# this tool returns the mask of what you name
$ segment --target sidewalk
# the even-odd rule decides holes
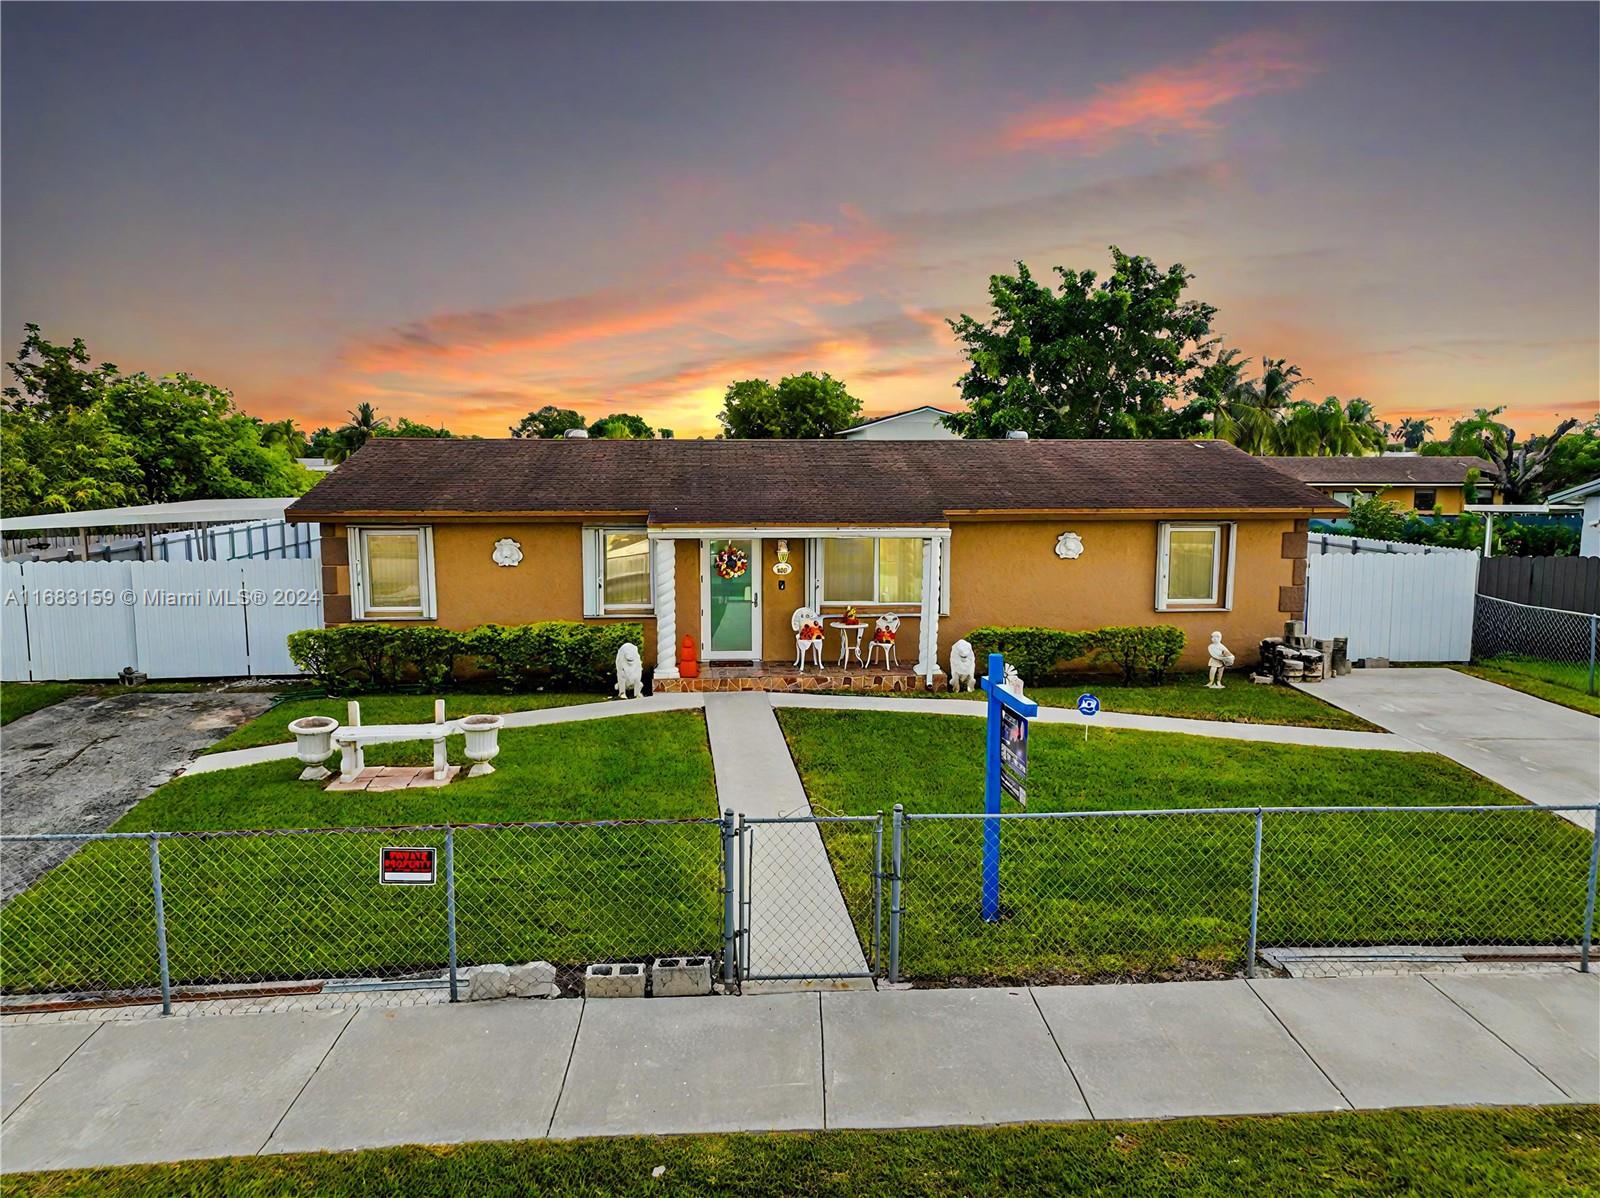
[[[536,1000],[92,1022],[73,1019],[0,1025],[4,1102],[0,1149],[6,1171],[105,1165],[212,1156],[496,1139],[1140,1118],[1462,1104],[1600,1102],[1595,1030],[1600,1014],[1600,978],[1562,973],[954,990],[883,991],[642,1000]]]
[[[1381,726],[1419,748],[1442,755],[1503,786],[1534,805],[1585,805],[1600,802],[1600,719],[1455,670],[1438,668],[1366,669],[1299,689]],[[1591,830],[1595,816],[1585,812],[1562,812],[1563,818]]]

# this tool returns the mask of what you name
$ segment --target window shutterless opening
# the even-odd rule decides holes
[[[352,601],[352,617],[356,619],[433,619],[436,615],[431,527],[399,528],[377,527],[350,529]]]
[[[1233,560],[1236,541],[1236,524],[1221,522],[1164,523],[1160,524],[1156,610],[1224,610],[1232,607]]]

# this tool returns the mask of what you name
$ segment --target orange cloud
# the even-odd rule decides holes
[[[1172,132],[1201,132],[1215,127],[1211,114],[1217,109],[1238,99],[1297,87],[1314,72],[1300,40],[1290,35],[1264,32],[1232,37],[1216,44],[1196,63],[1160,67],[1099,88],[1093,97],[1037,108],[1010,121],[1001,142],[1010,150],[1059,145],[1095,152],[1122,138],[1138,135],[1153,137]]]
[[[733,254],[725,268],[730,275],[766,284],[788,284],[812,282],[839,274],[881,256],[890,246],[890,237],[853,208],[845,208],[843,223],[835,225],[802,222],[778,229],[769,229],[728,239]]]

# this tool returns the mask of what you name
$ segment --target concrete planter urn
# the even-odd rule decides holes
[[[465,755],[473,764],[468,773],[468,777],[482,776],[494,772],[494,767],[489,763],[499,754],[498,733],[504,725],[504,719],[498,715],[470,715],[459,721],[465,740]]]
[[[317,781],[330,777],[330,772],[322,765],[333,752],[332,735],[339,725],[337,720],[323,716],[306,716],[291,722],[286,726],[296,740],[296,757],[305,767],[300,776],[301,780]]]

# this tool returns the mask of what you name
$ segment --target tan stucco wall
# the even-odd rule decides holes
[[[1405,511],[1415,510],[1416,490],[1434,490],[1437,507],[1441,515],[1458,515],[1462,513],[1465,503],[1464,488],[1457,486],[1439,485],[1431,488],[1424,486],[1393,486],[1381,489],[1382,498]],[[1381,488],[1372,487],[1363,488],[1314,484],[1315,488],[1329,495],[1357,490],[1369,495],[1376,492]],[[1479,502],[1501,502],[1499,496],[1489,498],[1489,488],[1485,483],[1478,486]]]
[[[1077,630],[1113,625],[1171,624],[1184,630],[1188,641],[1180,663],[1188,668],[1204,664],[1210,631],[1219,630],[1241,662],[1254,662],[1260,639],[1281,633],[1283,622],[1295,614],[1281,609],[1303,607],[1304,523],[1285,518],[1238,521],[1233,607],[1230,611],[1155,610],[1159,521],[1062,519],[998,523],[953,523],[951,545],[951,613],[940,624],[940,660],[945,664],[953,642],[982,624],[1030,625]],[[1064,561],[1053,553],[1057,536],[1068,529],[1082,535],[1085,548],[1082,557]],[[1186,522],[1226,517],[1185,517]]]
[[[985,623],[1085,629],[1108,625],[1171,623],[1188,633],[1184,666],[1203,665],[1209,632],[1217,628],[1243,663],[1253,661],[1257,642],[1303,608],[1305,522],[1284,518],[1239,521],[1232,611],[1156,611],[1155,603],[1158,520],[1055,518],[1030,521],[953,521],[949,556],[951,611],[940,622],[940,663],[946,663],[952,643]],[[487,522],[433,523],[438,625],[462,630],[480,624],[582,619],[582,526],[577,523]],[[793,660],[792,614],[808,593],[804,546],[790,541],[792,571],[782,591],[770,569],[776,561],[777,539],[764,537],[761,557],[763,658],[771,663]],[[702,659],[700,543],[682,540],[676,545],[677,637],[693,636]],[[330,625],[349,620],[348,556],[343,526],[323,526],[325,614]],[[524,562],[513,569],[496,566],[490,557],[496,540],[514,537],[524,549]],[[899,636],[899,660],[906,666],[917,662],[918,619],[903,619]],[[1080,532],[1086,547],[1081,558],[1064,562],[1053,553],[1058,536],[1068,530]],[[655,620],[645,617],[642,653],[648,665],[655,660]],[[824,660],[837,658],[838,634],[828,629]],[[880,610],[911,611],[916,605],[893,605],[889,609],[857,605],[868,620]],[[824,617],[839,615],[843,605],[828,605]],[[1228,519],[1200,515],[1185,520]]]

